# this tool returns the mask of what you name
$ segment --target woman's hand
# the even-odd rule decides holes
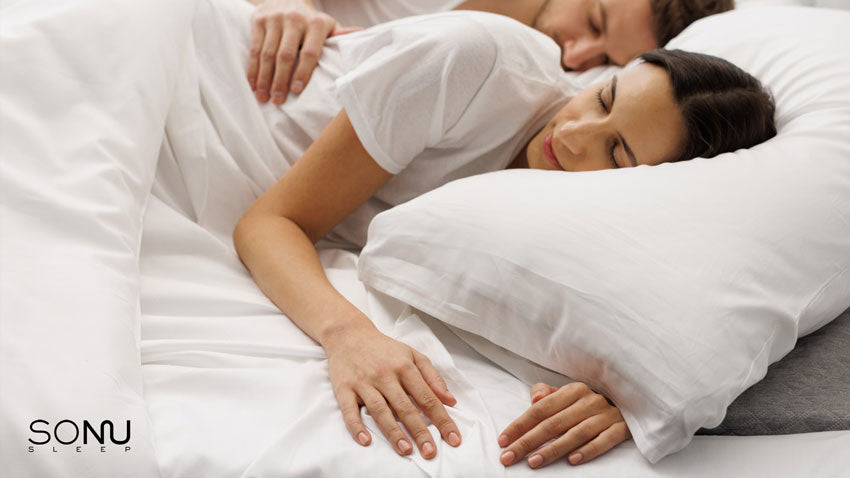
[[[529,467],[538,468],[549,464],[569,453],[568,461],[574,465],[586,462],[604,453],[631,436],[625,421],[617,408],[609,403],[605,397],[593,391],[584,383],[574,382],[559,388],[540,383],[534,385],[531,390],[532,406],[516,420],[508,426],[498,439],[500,446],[506,447],[499,460],[506,466],[515,463],[530,452],[535,451],[528,459]],[[551,439],[556,440],[539,450],[533,451]]]
[[[355,333],[347,331],[339,333],[337,337],[323,343],[328,355],[330,380],[347,428],[353,438],[364,447],[371,443],[371,438],[361,419],[359,404],[364,404],[396,451],[402,456],[410,454],[412,450],[409,440],[396,421],[394,411],[413,438],[423,457],[429,459],[436,455],[436,447],[419,410],[420,408],[438,429],[445,440],[452,446],[458,446],[462,439],[456,425],[449,416],[443,404],[453,406],[456,402],[445,383],[428,358],[405,344],[388,337],[375,329]]]
[[[328,15],[315,9],[309,0],[266,0],[257,7],[252,17],[250,57],[247,78],[259,102],[266,102],[271,98],[275,104],[283,104],[289,91],[299,94],[308,83],[312,72],[316,66],[320,57],[324,42],[328,37],[355,31],[360,28],[344,28],[334,19]]]

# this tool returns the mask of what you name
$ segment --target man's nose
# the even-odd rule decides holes
[[[584,156],[596,137],[604,133],[604,122],[600,120],[584,120],[580,119],[578,120],[565,122],[556,129],[553,135],[554,139],[564,146],[573,155],[577,157]]]
[[[593,67],[605,64],[606,60],[605,47],[601,38],[599,39],[582,39],[565,41],[562,46],[562,66],[566,69],[577,71],[584,71]]]

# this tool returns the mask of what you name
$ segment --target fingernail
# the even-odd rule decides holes
[[[260,101],[262,102],[267,100],[268,98],[268,91],[263,89],[261,90],[256,91],[256,98]]]
[[[534,395],[533,395],[531,400],[533,404],[534,403],[536,402],[541,398],[542,394],[536,394]]]
[[[500,459],[502,464],[506,466],[512,464],[515,458],[515,455],[513,451],[506,451],[501,455]]]
[[[578,464],[582,459],[582,455],[579,453],[575,453],[569,457],[569,461],[573,464]]]
[[[256,90],[256,81],[250,80],[249,79],[249,83],[252,90]]]
[[[303,82],[299,80],[298,81],[294,81],[291,88],[292,91],[297,94],[301,92],[304,86]]]
[[[358,435],[358,439],[361,444],[365,446],[366,445],[368,444],[368,436],[364,433],[366,432],[360,432]]]
[[[448,439],[450,445],[457,447],[460,443],[461,442],[460,438],[458,434],[454,432],[450,432]]]
[[[435,451],[434,447],[430,442],[426,442],[422,447],[422,452],[424,456],[431,456],[434,452]]]
[[[281,103],[283,100],[283,93],[279,91],[274,91],[272,94],[273,100],[277,103]]]
[[[402,439],[398,441],[398,447],[402,454],[405,454],[410,451],[411,447],[411,446],[406,440]]]
[[[499,445],[502,447],[504,447],[508,445],[509,444],[507,435],[503,434],[499,436],[498,441]]]
[[[543,463],[543,458],[540,454],[536,454],[531,456],[528,460],[529,465],[533,468],[535,468],[539,466]]]

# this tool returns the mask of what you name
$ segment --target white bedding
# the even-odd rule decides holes
[[[528,385],[486,359],[438,322],[416,314],[404,304],[365,288],[357,279],[355,254],[330,248],[320,254],[331,282],[385,332],[416,347],[436,364],[460,403],[451,412],[463,432],[464,444],[458,449],[440,445],[436,461],[397,456],[368,417],[364,417],[376,440],[366,450],[351,440],[343,424],[327,376],[324,351],[288,320],[259,290],[235,254],[229,235],[240,211],[248,206],[257,192],[250,167],[275,148],[264,125],[274,124],[274,111],[252,102],[246,86],[227,95],[221,90],[242,84],[240,72],[218,72],[214,79],[203,65],[188,61],[170,113],[153,193],[144,220],[141,256],[142,364],[145,396],[152,419],[158,460],[164,476],[554,476],[570,466],[565,461],[535,472],[522,463],[506,470],[498,462],[497,434],[529,406]],[[599,459],[578,467],[578,476],[714,476],[718,473],[752,476],[800,475],[839,476],[848,462],[841,452],[850,446],[850,431],[773,437],[697,437],[687,449],[650,466],[630,440]],[[518,375],[530,377],[539,371],[519,361],[509,365]],[[235,94],[247,99],[241,110],[225,107]],[[201,98],[195,81],[205,85]]]
[[[356,278],[356,255],[337,249],[324,249],[320,255],[330,280],[345,296],[372,318],[381,330],[416,347],[433,360],[459,402],[451,412],[465,438],[457,450],[441,444],[436,460],[397,456],[367,415],[365,420],[376,440],[367,449],[355,444],[346,431],[331,390],[323,350],[282,315],[260,292],[230,247],[153,197],[145,217],[142,250],[142,358],[145,396],[152,419],[158,459],[165,477],[304,476],[535,476],[563,476],[566,460],[536,471],[521,463],[505,470],[498,462],[497,433],[529,406],[528,386],[473,350],[450,331],[432,319],[420,317],[406,305],[365,288]],[[771,476],[845,476],[850,438],[850,431],[777,436],[743,437],[697,436],[686,449],[650,466],[630,440],[606,454],[571,471],[574,476]]]
[[[357,445],[346,431],[330,387],[323,350],[288,320],[259,290],[236,256],[228,233],[256,190],[248,167],[254,162],[271,160],[257,152],[272,148],[265,125],[273,122],[273,111],[250,102],[238,111],[223,106],[229,96],[209,85],[241,85],[240,72],[232,72],[232,78],[211,78],[202,64],[189,67],[170,114],[154,192],[145,214],[140,262],[144,393],[150,411],[159,463],[164,476],[489,476],[561,476],[566,460],[536,472],[522,463],[506,469],[498,463],[497,434],[529,406],[528,385],[481,355],[441,324],[384,295],[366,289],[357,279],[355,254],[338,249],[324,249],[320,255],[331,282],[386,333],[412,345],[433,360],[459,402],[450,412],[463,432],[463,445],[457,449],[439,444],[438,458],[431,461],[397,455],[368,416],[363,416],[375,439],[368,449]],[[840,476],[849,462],[843,453],[850,445],[850,431],[799,435],[762,437],[698,437],[684,450],[650,466],[630,440],[598,459],[576,468],[576,476],[775,476]],[[531,377],[540,371],[519,360],[509,365],[518,376]],[[207,92],[199,99],[192,81],[204,83]],[[239,188],[222,187],[238,180]],[[245,91],[228,91],[241,97]]]
[[[127,218],[129,209],[141,211],[144,201],[133,196],[133,205],[102,199],[82,205],[123,219],[111,230],[120,240],[121,257],[68,237],[69,209],[80,205],[63,197],[38,202],[3,183],[2,222],[3,365],[2,374],[2,470],[14,476],[156,476],[158,468],[164,477],[269,476],[560,476],[566,461],[535,472],[521,464],[504,471],[497,459],[496,433],[528,406],[527,385],[482,357],[446,329],[391,299],[366,290],[356,279],[356,256],[340,250],[324,250],[321,255],[333,284],[388,333],[410,343],[434,360],[460,403],[451,411],[465,437],[461,448],[441,447],[436,461],[398,457],[368,418],[375,440],[366,450],[353,442],[344,427],[330,389],[323,352],[263,296],[237,258],[228,236],[238,215],[262,190],[249,168],[274,158],[275,146],[260,107],[243,90],[210,90],[203,100],[198,94],[200,73],[183,38],[191,11],[203,1],[105,2],[90,1],[2,2],[2,46],[27,46],[15,51],[33,63],[11,63],[17,74],[0,71],[9,84],[30,86],[3,100],[34,101],[44,109],[4,109],[3,180],[20,179],[9,165],[32,168],[34,190],[56,192],[72,184],[77,194],[93,185],[65,160],[76,156],[91,158],[109,149],[74,132],[101,133],[105,144],[114,146],[114,129],[94,127],[91,120],[57,112],[91,113],[99,108],[136,141],[122,142],[113,157],[135,167],[154,158],[157,142],[143,140],[141,130],[159,137],[159,115],[145,130],[122,113],[127,105],[170,107],[152,195],[145,208],[137,290],[135,271],[138,214]],[[841,476],[847,467],[850,431],[773,437],[696,437],[689,447],[651,467],[630,441],[576,470],[576,476]],[[49,411],[51,418],[133,418],[133,454],[103,456],[90,449],[81,454],[64,447],[61,453],[26,454],[27,422]],[[178,81],[151,81],[152,65],[176,63],[188,51]],[[125,283],[91,265],[97,255],[129,265]],[[81,207],[75,230],[103,240],[94,216]],[[121,23],[104,22],[100,30],[92,28],[101,10],[132,23],[121,36],[109,36]],[[80,58],[99,65],[108,81],[84,81],[87,67]],[[136,293],[141,301],[141,366],[136,357]],[[139,55],[123,58],[138,38],[157,38]],[[78,102],[66,89],[72,83],[98,101]],[[90,148],[60,150],[59,134]],[[128,64],[137,65],[119,78],[110,71]],[[107,183],[116,195],[125,190],[120,180]],[[129,299],[111,292],[115,283],[127,290]],[[29,83],[22,71],[45,72]],[[228,100],[245,106],[237,112],[224,106]],[[106,175],[115,168],[103,166],[93,172]]]

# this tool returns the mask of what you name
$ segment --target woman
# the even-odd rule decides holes
[[[396,22],[335,40],[350,69],[342,68],[335,83],[340,109],[298,161],[244,213],[233,233],[238,254],[266,295],[297,325],[326,349],[334,392],[351,436],[364,447],[372,440],[360,417],[359,404],[364,404],[400,455],[412,453],[413,446],[392,415],[397,414],[424,458],[431,459],[437,452],[417,405],[451,446],[459,446],[462,435],[443,407],[456,403],[441,377],[421,353],[380,333],[367,317],[337,292],[326,278],[313,245],[331,231],[362,247],[368,222],[376,213],[456,178],[510,167],[568,171],[584,171],[652,165],[750,147],[774,135],[772,99],[755,79],[721,59],[675,51],[654,51],[643,56],[643,62],[568,99],[558,63],[558,48],[548,38],[509,19],[481,13],[451,13]],[[558,390],[536,385],[535,400],[547,394],[500,436],[503,463],[508,466],[550,438],[560,438],[528,459],[531,466],[541,466],[576,450],[584,463],[630,436],[617,408],[580,383]],[[552,423],[570,424],[553,434]],[[360,44],[349,49],[345,42]]]

